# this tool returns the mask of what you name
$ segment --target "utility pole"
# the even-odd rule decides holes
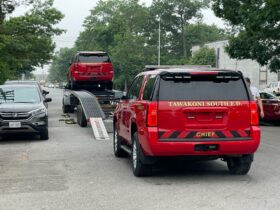
[[[160,59],[161,53],[161,19],[159,16],[159,27],[158,31],[159,35],[158,40],[158,66],[160,66],[160,61],[161,57]]]

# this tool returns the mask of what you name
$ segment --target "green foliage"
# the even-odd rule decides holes
[[[201,48],[196,52],[194,53],[192,59],[191,57],[190,63],[194,65],[212,65],[210,66],[215,67],[216,63],[216,59],[215,50],[213,49],[211,49],[206,46]]]
[[[177,65],[186,64],[190,64],[191,54],[190,50],[193,45],[202,44],[207,42],[225,39],[226,36],[224,32],[213,25],[211,26],[200,23],[190,24],[190,20],[196,19],[199,20],[201,16],[200,9],[206,6],[208,2],[197,0],[155,0],[149,8],[140,4],[138,0],[100,0],[96,7],[91,10],[91,14],[84,20],[84,31],[80,33],[74,48],[69,51],[99,50],[108,52],[114,65],[115,74],[114,79],[114,88],[123,90],[132,80],[136,74],[143,70],[145,65],[152,64],[157,64],[158,60],[158,17],[161,16],[161,64],[172,64]],[[59,63],[68,63],[69,58],[60,52],[51,67],[50,74],[51,79],[61,80],[63,75],[65,75],[66,67]],[[186,56],[183,55],[186,50]]]
[[[33,71],[36,66],[41,66],[47,63],[52,57],[52,53],[55,47],[55,45],[52,40],[52,36],[61,34],[63,30],[53,27],[64,17],[59,11],[52,7],[53,3],[53,0],[49,0],[42,2],[38,0],[33,3],[33,8],[23,16],[17,17],[13,17],[8,20],[3,22],[3,30],[0,34],[0,64],[4,69],[1,70],[6,72],[1,80],[5,80],[9,77],[15,77],[19,75]]]
[[[48,80],[52,82],[56,82],[54,81],[61,82],[65,82],[66,80],[66,76],[69,66],[69,64],[73,57],[75,53],[75,49],[73,48],[62,48],[57,54],[54,59],[49,70],[49,75]]]
[[[154,0],[151,9],[151,13],[155,21],[160,18],[162,27],[162,31],[163,39],[170,40],[170,43],[166,43],[164,51],[170,54],[178,55],[185,58],[191,55],[189,49],[191,49],[187,45],[186,27],[189,25],[191,20],[200,20],[202,16],[201,9],[207,7],[209,1],[201,0]]]
[[[280,43],[280,27],[279,23],[280,17],[280,0],[271,0],[267,1],[263,0],[256,1],[238,0],[234,1],[222,0],[214,0],[213,9],[216,15],[228,21],[233,27],[233,36],[229,41],[229,45],[227,48],[229,55],[234,58],[241,59],[250,59],[255,60],[262,65],[270,64],[271,71],[276,72],[280,70]]]

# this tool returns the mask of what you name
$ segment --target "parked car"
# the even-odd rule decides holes
[[[107,89],[112,90],[113,84],[112,82],[114,74],[113,66],[108,53],[99,51],[84,51],[80,52],[77,52],[69,68],[67,76],[68,82],[68,87],[71,89],[76,89],[82,85],[90,86],[93,88],[103,89]]]
[[[280,81],[276,82],[273,82],[268,85],[264,90],[265,92],[273,94],[276,96],[280,96]]]
[[[33,85],[19,84],[9,84],[0,86],[0,135],[11,133],[35,133],[40,135],[40,139],[45,140],[49,139],[48,128],[48,113],[47,109],[44,104],[51,101],[51,98],[44,98],[39,89],[39,88]]]
[[[262,120],[271,122],[280,123],[280,100],[275,96],[269,93],[262,91],[260,91],[260,96],[262,100],[264,112],[264,117]]]
[[[33,85],[37,86],[44,97],[46,97],[47,94],[49,94],[49,92],[43,89],[42,88],[39,82],[35,80],[9,80],[4,83],[5,84],[20,84]]]
[[[183,157],[192,159],[205,160],[221,159],[227,162],[228,168],[231,174],[245,175],[249,170],[255,153],[260,143],[260,133],[259,120],[256,103],[253,99],[243,77],[240,72],[214,69],[193,68],[157,67],[152,72],[148,69],[136,76],[127,93],[118,104],[114,113],[113,124],[114,122],[113,149],[116,157],[123,157],[130,153],[132,162],[132,169],[135,176],[144,176],[151,175],[153,164],[161,157]]]

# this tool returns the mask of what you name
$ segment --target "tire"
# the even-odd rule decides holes
[[[230,173],[234,175],[245,175],[249,172],[253,158],[253,155],[244,155],[241,157],[233,157],[228,159],[227,161],[227,165]]]
[[[40,132],[40,140],[48,140],[49,138],[48,127],[47,127],[41,131]]]
[[[119,135],[118,134],[117,127],[115,123],[113,133],[113,147],[114,155],[117,157],[126,157],[129,155],[122,149],[121,148],[121,140]]]
[[[74,107],[70,105],[65,105],[63,101],[62,102],[62,109],[63,113],[74,113]]]
[[[77,89],[77,85],[74,81],[70,81],[70,89],[72,90],[76,90]]]
[[[138,134],[136,131],[133,135],[132,140],[133,140],[132,145],[132,152],[131,157],[133,174],[137,177],[151,176],[152,174],[152,165],[144,164],[142,163],[141,158],[141,151],[142,153],[138,139]]]
[[[77,122],[80,126],[81,127],[87,127],[87,122],[83,109],[81,105],[78,105],[77,108]]]
[[[113,88],[113,82],[111,81],[107,83],[106,86],[107,91],[108,90],[112,90]]]

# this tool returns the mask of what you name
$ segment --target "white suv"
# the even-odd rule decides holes
[[[273,82],[268,85],[266,89],[265,87],[265,91],[269,93],[271,93],[277,96],[280,95],[280,81],[276,82]]]

